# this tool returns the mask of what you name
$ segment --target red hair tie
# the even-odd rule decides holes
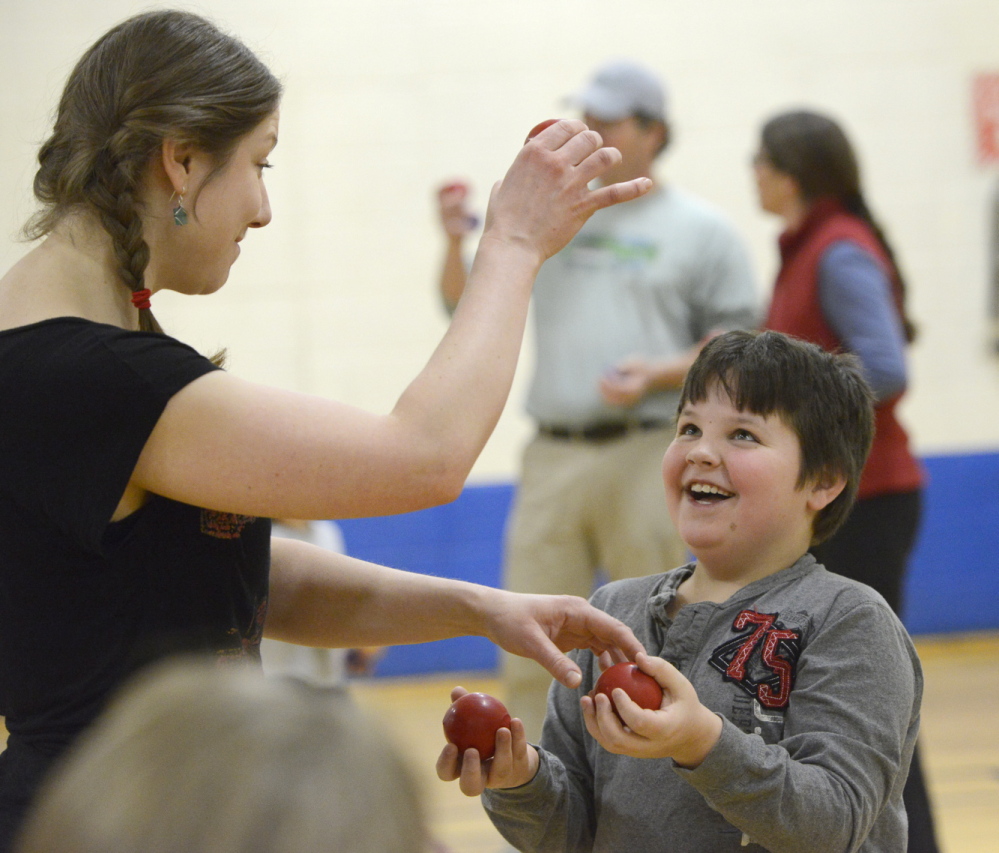
[[[131,298],[131,302],[137,309],[142,310],[148,309],[151,307],[150,298],[152,294],[150,290],[146,289],[144,289],[133,292]]]

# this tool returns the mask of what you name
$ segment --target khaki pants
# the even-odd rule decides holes
[[[507,531],[504,588],[523,593],[570,594],[589,598],[600,570],[610,580],[647,575],[672,569],[687,562],[687,552],[668,516],[661,472],[662,457],[673,433],[669,428],[633,431],[620,438],[598,443],[538,436],[530,442],[524,453],[522,476],[516,494]],[[505,701],[511,714],[523,720],[529,740],[536,743],[540,737],[551,676],[533,660],[503,654]]]

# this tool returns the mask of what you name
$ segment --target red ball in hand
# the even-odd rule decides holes
[[[654,678],[641,670],[635,663],[623,662],[610,667],[602,673],[589,695],[595,698],[596,694],[602,693],[610,698],[616,714],[617,710],[613,703],[612,690],[619,687],[624,690],[631,699],[642,708],[656,710],[660,708],[663,696],[663,690]]]
[[[443,728],[446,739],[457,746],[461,752],[474,747],[482,760],[490,759],[494,754],[496,732],[502,727],[510,728],[511,717],[503,703],[488,694],[480,693],[467,693],[454,701],[443,717]]]
[[[530,131],[525,140],[525,144],[536,136],[545,129],[559,121],[559,119],[549,119],[539,123]]]

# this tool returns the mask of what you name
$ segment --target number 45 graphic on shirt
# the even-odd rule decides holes
[[[782,627],[777,620],[779,614],[766,614],[744,609],[735,619],[732,626],[735,631],[746,632],[714,649],[710,661],[711,665],[722,673],[725,680],[732,682],[757,700],[764,708],[781,709],[787,706],[794,679],[797,661],[800,654],[800,633]]]

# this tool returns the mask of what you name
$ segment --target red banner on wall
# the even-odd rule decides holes
[[[983,164],[992,164],[999,163],[999,72],[977,74],[973,81],[973,104],[978,156],[979,161]]]

